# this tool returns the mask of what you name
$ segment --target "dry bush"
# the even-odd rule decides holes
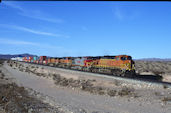
[[[109,96],[115,96],[117,93],[117,91],[115,90],[108,90],[107,93]]]
[[[0,59],[0,64],[3,64],[5,60],[4,59]]]
[[[154,95],[157,96],[161,96],[161,92],[156,92],[155,90]]]
[[[36,68],[33,66],[31,66],[31,68]]]
[[[164,103],[169,102],[171,102],[171,97],[164,97],[162,100]]]
[[[132,95],[134,91],[134,89],[133,88],[123,87],[119,92],[118,90],[118,95],[121,96],[125,96]]]
[[[85,80],[74,80],[73,78],[67,79],[63,77],[60,76],[60,74],[53,74],[53,80],[54,80],[56,85],[64,86],[67,87],[71,87],[78,88],[84,91],[88,91],[88,92],[96,94],[103,95],[105,94],[105,89],[99,86],[93,86],[92,82],[95,82],[95,80],[89,80],[91,79]]]
[[[24,87],[20,87],[18,86],[14,83],[10,84],[0,84],[0,92],[4,92],[2,93],[0,93],[0,104],[2,108],[3,108],[6,113],[39,113],[52,112],[50,111],[54,110],[54,112],[58,112],[57,109],[52,108],[49,104],[46,104],[35,98],[30,96],[28,92]]]
[[[152,70],[152,74],[153,73],[158,76],[162,75],[163,73],[164,75],[164,72],[157,70]]]
[[[89,91],[91,93],[95,94],[104,95],[105,93],[105,91],[106,89],[100,86],[95,86],[97,87],[91,86],[89,86],[87,91]]]
[[[113,84],[116,86],[120,86],[121,84],[122,83],[117,80],[114,80]]]
[[[20,67],[19,71],[23,72],[24,70],[25,69],[21,69]]]
[[[143,72],[153,72],[153,70],[156,75],[160,75],[166,73],[171,73],[171,62],[167,61],[169,62],[161,61],[135,61],[135,67],[136,71],[140,73]]]
[[[167,85],[163,85],[163,88],[166,89],[169,87]]]
[[[65,78],[60,76],[60,74],[53,74],[52,77],[53,75],[53,79],[56,85],[64,86],[65,87],[69,87],[78,88],[84,91],[87,91],[94,94],[104,95],[106,94],[112,97],[113,96],[117,95],[118,94],[120,96],[128,96],[131,95],[129,96],[139,97],[134,93],[134,89],[133,88],[123,87],[120,91],[116,92],[118,91],[113,89],[109,89],[99,86],[94,86],[92,82],[96,81],[94,80],[89,80],[91,79],[85,80],[75,80],[71,78],[69,79]],[[117,81],[116,84],[120,84],[121,83]]]
[[[10,60],[7,60],[7,63],[10,63]]]

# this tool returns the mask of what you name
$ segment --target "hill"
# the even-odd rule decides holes
[[[9,59],[15,57],[24,57],[31,56],[35,56],[37,55],[33,55],[31,54],[26,53],[24,54],[17,54],[13,55],[9,54],[0,54],[0,59]]]
[[[171,61],[171,58],[167,58],[163,59],[159,58],[144,58],[140,59],[133,59],[136,61]]]

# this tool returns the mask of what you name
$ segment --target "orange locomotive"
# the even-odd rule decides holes
[[[93,61],[91,67],[92,65],[92,71],[97,72],[105,72],[110,73],[114,75],[125,76],[131,76],[135,74],[135,65],[134,61],[133,61],[131,56],[125,55],[120,55],[118,56],[105,56],[100,58]]]
[[[70,68],[72,64],[72,60],[71,57],[65,57],[63,58],[59,58],[58,63],[58,67],[69,68]]]

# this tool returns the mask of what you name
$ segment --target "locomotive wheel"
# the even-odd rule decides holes
[[[83,71],[88,71],[86,67],[85,68],[84,66]]]
[[[131,71],[126,70],[124,73],[124,76],[127,77],[131,77],[131,78],[135,76],[135,74],[136,76],[135,71],[131,70]]]
[[[95,73],[97,71],[94,69],[92,69],[92,72]]]
[[[70,69],[71,67],[72,66],[69,65],[65,66],[65,68]]]
[[[124,76],[122,70],[118,69],[114,69],[110,72],[112,72],[112,75],[117,76]]]
[[[94,68],[90,67],[92,68],[89,68],[89,71],[94,73]]]
[[[94,68],[94,72],[97,73],[98,71],[98,69],[96,68]]]
[[[92,72],[92,68],[88,67],[87,70],[88,72]]]

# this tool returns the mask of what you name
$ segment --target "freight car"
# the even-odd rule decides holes
[[[35,63],[52,66],[64,68],[73,69],[78,70],[91,72],[98,73],[103,73],[115,75],[120,76],[124,76],[131,77],[135,75],[135,65],[134,61],[133,61],[131,56],[125,55],[119,55],[117,56],[98,56],[94,57],[90,56],[82,57],[68,57],[52,58],[48,58],[45,56],[41,56],[38,58],[33,58],[33,63]],[[23,60],[26,62],[31,61],[30,59],[32,59],[31,57],[28,57],[28,59],[24,58]]]

